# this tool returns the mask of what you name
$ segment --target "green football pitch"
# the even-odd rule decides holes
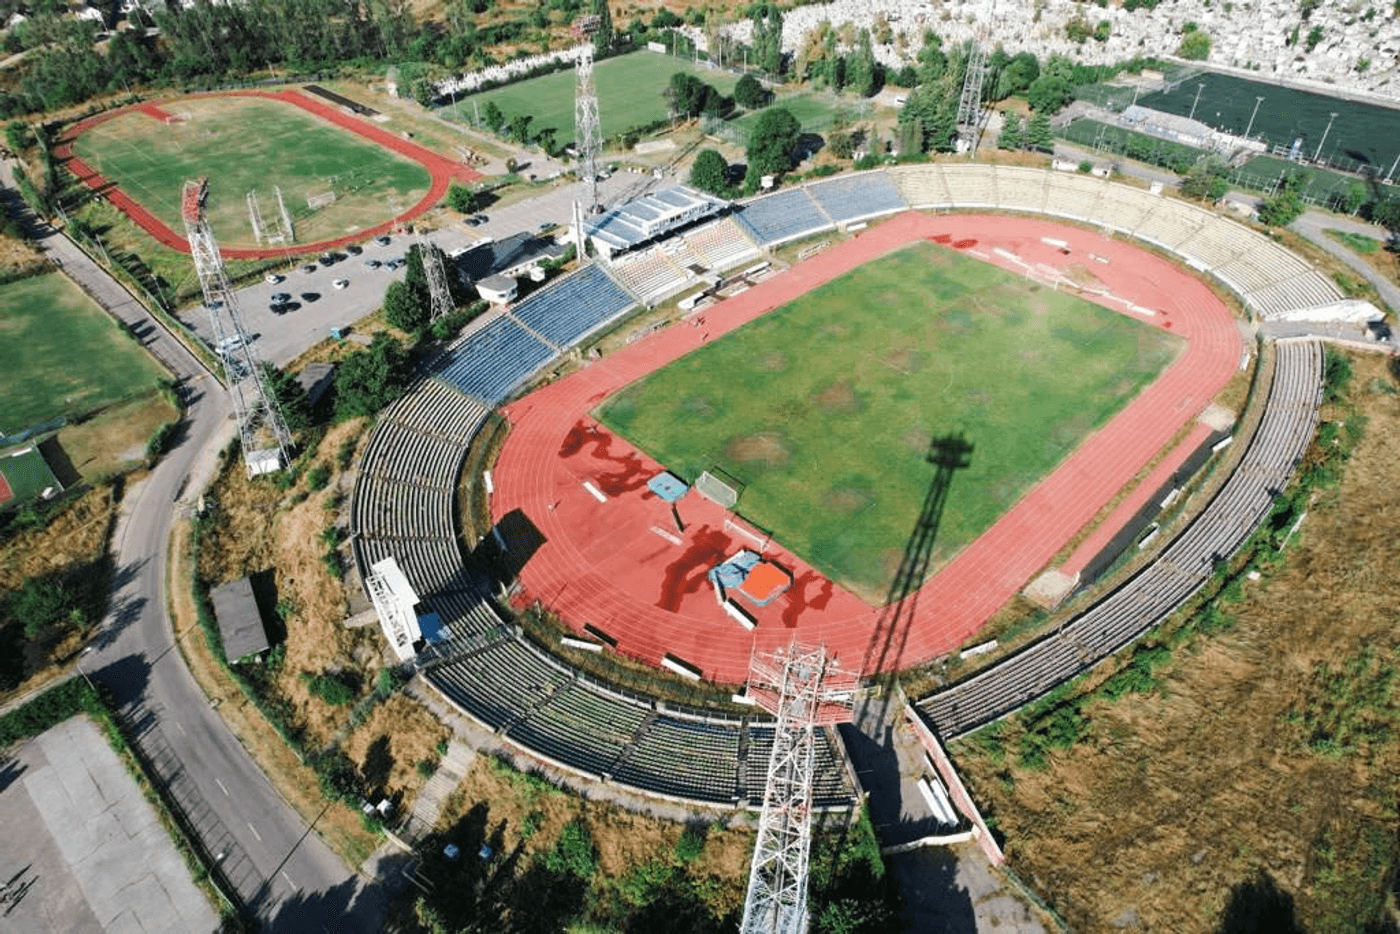
[[[154,388],[165,372],[78,288],[60,274],[47,274],[0,286],[0,355],[0,432],[11,433],[58,415],[85,412]]]
[[[682,59],[650,51],[639,51],[595,63],[594,76],[602,132],[607,138],[667,118],[667,108],[662,94],[675,72],[687,72],[712,85],[724,95],[731,95],[737,79],[732,73],[695,65]],[[443,116],[456,121],[474,123],[478,113],[483,113],[488,102],[494,101],[507,119],[523,114],[532,115],[531,132],[554,126],[560,144],[573,140],[574,131],[575,74],[571,68],[462,98],[440,111]]]
[[[210,178],[209,219],[221,244],[255,245],[246,195],[256,191],[264,225],[276,224],[279,214],[273,186],[279,186],[299,242],[333,239],[382,222],[414,205],[427,191],[431,181],[425,168],[287,103],[249,97],[186,98],[170,105],[170,111],[189,115],[190,119],[166,124],[141,111],[128,112],[91,128],[75,140],[74,151],[105,177],[111,179],[176,232],[184,233],[180,204],[183,181],[201,176]],[[307,200],[329,192],[335,195],[334,203],[314,208]]]
[[[960,431],[973,446],[970,466],[954,475],[935,543],[934,568],[980,534],[1160,373],[1184,347],[1180,339],[1073,296],[1036,285],[993,266],[927,243],[917,243],[871,262],[619,391],[598,410],[599,420],[689,481],[716,465],[746,485],[737,509],[819,570],[875,603],[884,599],[934,475],[926,456],[932,438]]]

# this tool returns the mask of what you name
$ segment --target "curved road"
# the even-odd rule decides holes
[[[82,664],[83,671],[113,689],[141,748],[244,904],[270,932],[378,932],[386,903],[383,891],[351,871],[276,792],[193,680],[177,648],[165,601],[168,545],[174,523],[216,471],[218,451],[237,433],[227,396],[217,381],[137,301],[63,235],[39,227],[40,247],[95,299],[134,330],[178,380],[188,408],[173,448],[146,479],[126,490],[111,548],[116,568],[110,611]]]

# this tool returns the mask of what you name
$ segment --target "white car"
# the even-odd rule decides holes
[[[348,287],[349,283],[348,279],[341,278],[341,279],[334,280],[333,285],[336,289],[344,289]]]
[[[273,285],[278,284],[283,281],[284,277],[281,275],[274,273],[270,273],[265,276],[265,282]]]

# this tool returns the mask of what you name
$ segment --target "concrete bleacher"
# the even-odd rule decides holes
[[[942,166],[936,164],[895,167],[889,172],[906,203],[913,208],[938,208],[952,206],[952,195],[944,180]]]
[[[1047,173],[1045,209],[1047,213],[1087,222],[1096,216],[1099,202],[1108,183],[1092,175],[1062,172]]]
[[[1215,217],[1210,212],[1184,201],[1163,197],[1158,199],[1152,212],[1145,217],[1133,232],[1135,236],[1174,251]]]
[[[737,771],[741,729],[734,725],[716,725],[658,715],[640,731],[627,755],[614,766],[613,776],[617,781],[667,796],[728,804],[737,801]]]
[[[541,289],[513,307],[510,313],[532,331],[562,349],[635,306],[634,299],[610,278],[601,265],[593,264]]]
[[[1312,437],[1322,392],[1322,345],[1310,340],[1277,343],[1277,361],[1264,415],[1238,467],[1198,516],[1168,545],[1159,558],[1049,635],[965,681],[927,696],[917,703],[945,739],[953,739],[1012,712],[1123,647],[1163,619],[1208,580],[1219,556],[1232,554],[1267,515],[1278,492],[1283,490]]]
[[[994,174],[999,207],[1009,210],[1028,211],[1039,213],[1044,211],[1048,190],[1048,180],[1046,172],[1036,169],[1012,166],[994,166]]]
[[[906,203],[888,174],[881,170],[837,178],[808,185],[807,191],[833,221],[842,224],[893,213],[906,209]]]
[[[611,267],[612,274],[634,295],[643,302],[649,305],[684,288],[696,279],[693,275],[676,264],[661,246],[631,254],[612,262]]]
[[[524,746],[559,763],[599,777],[609,773],[617,759],[648,715],[645,709],[576,684],[570,684],[553,694],[507,730],[507,736]]]
[[[805,191],[799,188],[781,191],[748,203],[734,217],[749,237],[761,246],[769,247],[830,229],[835,225],[818,208]]]
[[[760,251],[746,235],[733,218],[726,218],[685,233],[684,237],[688,247],[711,270],[722,271],[758,256]]]
[[[469,395],[492,405],[498,403],[555,356],[556,350],[535,337],[506,315],[494,319],[457,342],[437,362],[437,376]]]

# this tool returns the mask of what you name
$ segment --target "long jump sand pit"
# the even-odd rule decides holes
[[[0,825],[7,839],[0,854],[0,932],[179,932],[187,934],[217,930],[219,919],[197,887],[154,810],[93,722],[81,715],[59,724],[24,745],[0,769]]]

